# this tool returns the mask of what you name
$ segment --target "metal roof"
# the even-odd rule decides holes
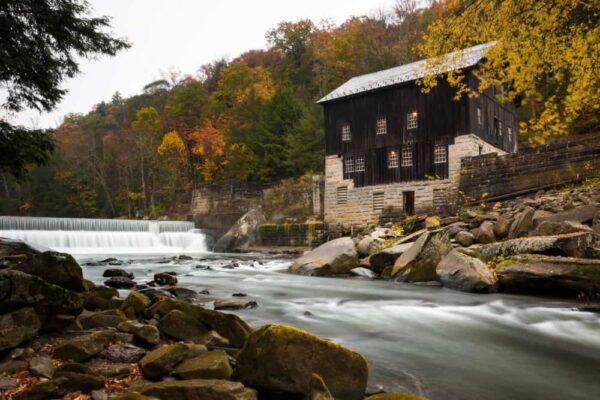
[[[319,100],[317,103],[323,103],[342,98],[387,87],[419,79],[424,77],[429,72],[441,73],[470,67],[478,63],[483,57],[488,49],[493,46],[496,42],[490,42],[443,55],[440,61],[436,58],[422,60],[396,67],[372,73],[358,76],[352,78]]]

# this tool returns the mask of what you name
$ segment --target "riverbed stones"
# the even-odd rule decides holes
[[[214,310],[236,310],[249,309],[253,309],[259,307],[256,301],[252,299],[245,299],[235,298],[233,299],[222,299],[214,301]]]
[[[586,225],[576,222],[572,221],[560,221],[544,220],[536,227],[532,233],[532,235],[537,236],[542,236],[557,235],[578,232],[593,232],[592,228]]]
[[[363,398],[368,378],[368,368],[366,359],[361,355],[333,342],[323,339],[304,331],[287,326],[274,324],[265,326],[252,333],[238,357],[234,378],[251,387],[282,391],[305,396],[310,395],[312,374],[316,373],[321,377],[335,398],[341,400],[358,400]]]
[[[29,365],[29,370],[32,375],[38,377],[48,378],[52,378],[55,368],[52,362],[51,357],[43,355],[39,356],[36,356],[31,359]]]
[[[155,397],[159,399],[188,399],[217,400],[255,400],[257,399],[255,390],[244,387],[242,383],[224,380],[214,379],[190,379],[192,380],[174,381],[164,381],[143,386],[140,390],[141,395]]]
[[[84,301],[84,307],[88,310],[94,311],[97,310],[106,310],[111,308],[113,304],[112,299],[119,296],[118,290],[114,288],[105,286],[98,286],[86,292],[81,294]]]
[[[110,309],[106,310],[93,312],[89,311],[85,311],[77,317],[77,324],[83,329],[87,330],[95,328],[102,328],[115,327],[128,319],[120,309]]]
[[[331,275],[347,274],[353,268],[357,266],[358,262],[358,255],[353,240],[348,237],[342,237],[328,242],[305,254],[298,258],[290,268],[291,272],[304,275],[326,276]]]
[[[533,218],[535,210],[531,207],[525,207],[521,212],[516,215],[513,221],[509,230],[508,237],[509,239],[518,238],[516,237],[526,236],[533,227]]]
[[[67,391],[65,384],[67,380],[66,378],[58,378],[35,384],[24,391],[19,393],[15,396],[15,400],[42,400],[63,398]]]
[[[210,330],[198,320],[184,312],[175,309],[170,311],[158,321],[157,328],[164,334],[175,339],[190,341],[195,340],[200,338]]]
[[[112,362],[123,363],[133,363],[137,362],[144,357],[148,353],[145,349],[129,343],[124,343],[120,342],[113,344],[109,345],[106,349],[100,352],[99,356],[108,360]]]
[[[226,352],[222,350],[214,350],[184,361],[176,369],[176,374],[183,379],[230,379],[233,371]]]
[[[495,242],[496,238],[494,232],[494,223],[491,221],[484,221],[475,231],[474,235],[475,239],[478,243],[490,243]]]
[[[112,277],[119,276],[126,277],[130,279],[134,279],[134,274],[130,272],[125,271],[124,269],[118,268],[115,268],[111,269],[106,269],[103,273],[102,277]]]
[[[154,280],[158,285],[163,286],[169,286],[176,285],[178,282],[177,278],[175,275],[165,272],[160,272],[162,273],[158,273],[154,274]]]
[[[47,251],[29,256],[12,268],[31,275],[37,276],[47,282],[75,292],[82,292],[86,290],[83,284],[83,280],[82,269],[71,255],[69,254],[52,251]]]
[[[396,244],[388,248],[384,249],[379,252],[374,254],[369,257],[369,264],[372,270],[379,273],[388,266],[392,266],[401,255],[409,249],[412,245],[412,243],[403,243],[399,244]]]
[[[155,326],[135,321],[125,321],[120,323],[117,326],[120,331],[133,334],[136,337],[140,339],[145,343],[153,345],[160,343],[160,334],[159,329]]]
[[[462,246],[467,247],[471,246],[475,241],[475,237],[471,232],[467,231],[460,231],[455,235],[454,239],[456,242]]]
[[[164,345],[157,349],[146,354],[139,362],[141,368],[145,376],[151,379],[157,379],[167,375],[173,371],[175,366],[184,360],[188,357],[189,348],[183,342],[180,342],[168,345]]]
[[[64,386],[69,389],[75,391],[80,391],[85,393],[102,388],[104,385],[104,381],[103,377],[91,370],[88,366],[77,363],[72,363],[70,364],[63,364],[57,367],[53,376],[54,379],[61,378],[65,378]]]
[[[26,307],[14,312],[3,315],[0,316],[0,351],[17,347],[21,343],[32,338],[38,331],[41,327],[41,322],[34,309],[30,307]]]
[[[131,279],[127,277],[121,276],[113,276],[115,277],[110,277],[108,280],[104,281],[104,284],[109,287],[120,289],[130,289],[135,287],[136,283]]]
[[[448,253],[438,264],[436,270],[440,282],[445,286],[450,288],[467,292],[486,293],[494,292],[497,290],[498,282],[495,272],[486,263],[467,253],[468,252],[458,248]]]
[[[137,291],[131,291],[121,306],[121,310],[124,312],[127,317],[132,318],[141,317],[144,313],[145,309],[149,306],[151,302],[149,298],[145,295]]]
[[[449,253],[452,247],[448,234],[442,230],[438,230],[424,233],[411,247],[398,258],[391,271],[391,277],[398,280],[410,282],[417,282],[437,280],[436,268],[438,264],[445,255]]]
[[[502,239],[508,236],[510,228],[512,222],[510,219],[503,216],[498,216],[495,222],[494,223],[493,230],[494,236],[498,239]]]
[[[98,331],[67,340],[56,347],[53,355],[65,360],[72,360],[76,362],[80,362],[88,359],[99,353],[106,348],[111,341],[115,338],[114,332],[108,331]]]

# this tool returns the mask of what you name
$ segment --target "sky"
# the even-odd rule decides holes
[[[299,1],[269,0],[89,0],[94,14],[112,16],[112,31],[116,36],[125,38],[132,44],[131,48],[113,57],[104,57],[90,61],[82,60],[80,75],[65,82],[63,86],[69,91],[53,112],[41,114],[33,109],[12,116],[11,122],[29,127],[40,128],[57,127],[67,113],[86,113],[97,103],[109,100],[117,90],[125,97],[140,93],[145,85],[161,77],[161,73],[177,70],[184,74],[194,74],[200,66],[222,57],[233,58],[247,50],[266,47],[265,33],[282,21],[292,21],[309,18],[316,22],[329,18],[339,24],[351,15],[368,15],[393,6],[395,0],[303,0]]]

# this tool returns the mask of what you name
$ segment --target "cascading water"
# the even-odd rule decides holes
[[[0,216],[0,237],[22,240],[49,248],[53,250],[77,254],[104,253],[120,254],[125,253],[173,253],[190,252],[195,253],[208,251],[205,235],[194,229],[194,223],[185,221],[154,221],[95,219],[27,217],[14,217]]]

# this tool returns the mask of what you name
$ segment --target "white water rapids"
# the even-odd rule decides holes
[[[389,391],[405,391],[426,396],[433,400],[600,400],[600,314],[577,311],[575,302],[527,296],[465,294],[447,289],[374,280],[307,277],[285,273],[292,260],[259,254],[243,255],[199,253],[206,249],[203,235],[187,232],[28,231],[4,230],[0,235],[27,240],[58,250],[74,253],[81,263],[103,259],[110,253],[123,261],[122,268],[134,273],[137,283],[149,281],[157,271],[177,271],[180,286],[196,290],[210,289],[207,299],[230,298],[233,293],[244,292],[258,302],[259,308],[237,312],[254,327],[269,323],[286,323],[336,341],[365,355],[370,363],[370,387],[381,387]],[[104,282],[102,266],[83,266],[85,277],[99,283]],[[194,260],[178,260],[173,254],[191,254]],[[223,268],[235,261],[242,266],[234,269]]]

